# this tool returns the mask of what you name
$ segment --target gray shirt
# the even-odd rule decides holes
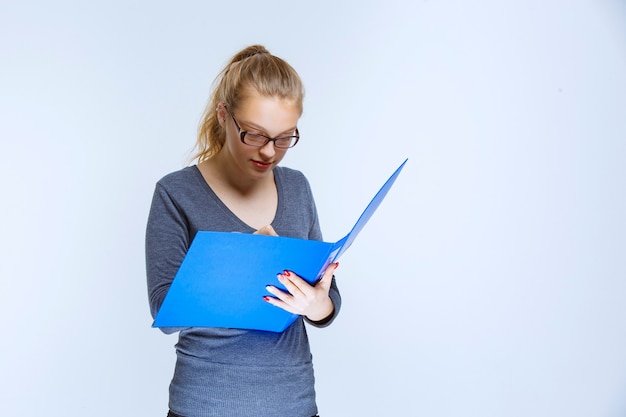
[[[177,358],[174,376],[170,386],[169,406],[172,411],[185,417],[244,416],[309,417],[317,413],[315,398],[312,358],[303,318],[299,318],[282,333],[234,329],[210,328],[177,328],[161,329],[167,333],[179,331],[179,339],[176,346]],[[256,231],[233,214],[210,188],[195,165],[165,176],[157,183],[148,220],[146,238],[146,254],[148,289],[151,313],[155,316],[197,231],[204,230],[250,233]],[[308,182],[302,173],[285,167],[276,167],[273,172],[278,193],[278,207],[271,225],[280,236],[322,240],[315,204]],[[335,309],[331,319],[312,325],[323,326],[329,325],[340,310],[341,300],[334,278],[330,293]]]

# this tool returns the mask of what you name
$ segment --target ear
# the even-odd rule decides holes
[[[219,102],[216,109],[217,114],[216,116],[218,120],[219,125],[223,128],[225,128],[225,125],[226,119],[228,115],[225,105],[225,103],[221,102]]]

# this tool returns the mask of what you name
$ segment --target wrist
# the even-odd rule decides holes
[[[334,312],[334,305],[329,296],[323,308],[321,308],[319,312],[313,313],[315,314],[306,315],[306,317],[310,322],[315,323],[323,322],[333,316]]]

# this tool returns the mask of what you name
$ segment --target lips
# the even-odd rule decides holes
[[[267,162],[255,160],[252,160],[253,165],[258,168],[262,169],[266,169],[270,168],[273,164],[272,162]]]

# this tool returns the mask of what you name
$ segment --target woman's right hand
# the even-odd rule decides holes
[[[253,233],[254,234],[258,234],[272,236],[278,236],[278,235],[271,225],[267,225],[262,227]]]

